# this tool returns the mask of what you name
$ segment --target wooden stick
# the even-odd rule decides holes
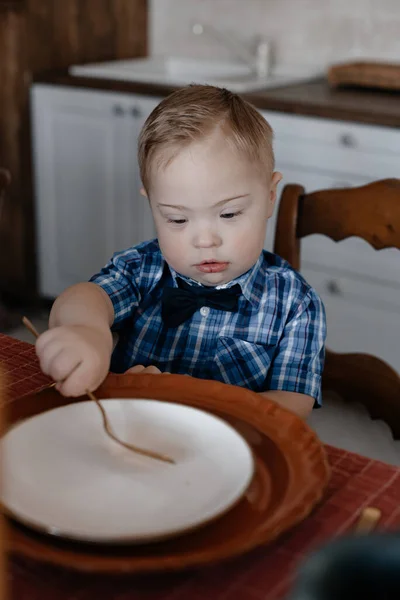
[[[157,453],[153,451],[143,449],[125,442],[119,439],[113,432],[109,424],[107,415],[104,409],[99,401],[93,393],[86,389],[87,396],[96,403],[102,413],[103,423],[104,428],[109,436],[115,441],[119,444],[128,449],[136,453],[155,459],[172,464],[175,464],[175,461],[169,457],[165,455]]]
[[[367,507],[362,511],[358,521],[355,527],[355,533],[359,535],[362,534],[362,535],[367,534],[374,530],[381,517],[381,512],[379,509],[372,507]]]
[[[54,387],[56,386],[58,382],[53,382],[51,383],[50,383],[46,385],[42,388],[41,387],[40,392]]]
[[[145,450],[133,445],[127,443],[119,439],[113,432],[109,424],[107,415],[99,401],[91,391],[86,390],[86,393],[91,400],[95,402],[102,414],[103,424],[105,430],[109,437],[122,446],[138,454],[175,465],[175,461],[169,457],[149,450]],[[23,323],[36,339],[39,337],[39,333],[28,318],[24,316],[22,319]],[[52,384],[49,384],[48,388],[56,385],[56,381]]]
[[[35,338],[38,338],[39,337],[39,333],[29,319],[25,316],[22,319],[22,321],[25,326],[32,334]]]

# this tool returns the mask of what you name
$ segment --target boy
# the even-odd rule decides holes
[[[243,386],[266,395],[304,418],[320,400],[320,385],[324,354],[325,328],[324,309],[316,293],[284,260],[263,250],[267,221],[272,214],[281,174],[274,171],[271,128],[254,107],[229,91],[211,86],[193,85],[175,92],[163,100],[146,121],[139,140],[139,163],[143,185],[142,194],[148,197],[157,230],[157,239],[115,254],[111,260],[90,282],[77,284],[63,292],[53,305],[48,330],[37,340],[37,351],[43,371],[59,382],[58,389],[63,395],[76,396],[97,388],[110,369],[115,372],[179,373]],[[113,353],[112,331],[118,332],[119,340]]]

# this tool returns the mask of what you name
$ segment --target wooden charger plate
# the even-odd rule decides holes
[[[200,408],[224,418],[242,434],[250,445],[254,454],[255,471],[251,484],[242,500],[227,513],[211,523],[191,533],[159,543],[135,546],[98,545],[64,541],[36,533],[11,520],[7,528],[8,546],[12,552],[40,561],[87,572],[140,573],[183,569],[213,563],[236,556],[275,539],[279,535],[305,518],[321,498],[328,482],[330,473],[324,448],[312,430],[299,418],[258,394],[235,386],[178,375],[118,375],[110,374],[97,392],[98,398],[148,398],[180,403]],[[52,389],[32,396],[26,396],[10,404],[8,418],[10,424],[64,404],[87,399],[65,399]]]

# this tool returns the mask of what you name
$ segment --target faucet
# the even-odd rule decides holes
[[[270,57],[269,53],[270,49],[269,44],[263,37],[258,40],[255,54],[251,52],[244,46],[226,33],[209,24],[205,25],[200,23],[195,23],[192,27],[193,34],[198,35],[205,35],[215,39],[219,43],[221,43],[230,50],[231,54],[241,61],[248,65],[252,72],[259,77],[267,77],[269,72],[270,62]]]

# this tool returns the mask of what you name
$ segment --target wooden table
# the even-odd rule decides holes
[[[11,557],[9,564],[11,600],[205,600],[276,600],[284,598],[292,583],[296,570],[307,554],[331,538],[351,530],[361,510],[368,505],[378,507],[382,512],[381,529],[390,530],[400,526],[400,469],[364,457],[331,447],[326,447],[332,469],[332,478],[323,501],[308,519],[274,543],[228,563],[210,568],[178,574],[147,577],[116,577],[80,574],[70,571],[38,564],[17,556]],[[8,402],[17,402],[19,397],[39,390],[50,381],[40,371],[33,346],[0,334],[0,363],[8,375]]]

